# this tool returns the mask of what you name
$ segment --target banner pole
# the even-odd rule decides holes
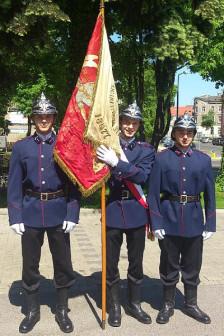
[[[106,190],[105,183],[103,183],[101,191],[101,221],[102,221],[101,226],[101,230],[102,250],[102,329],[105,329],[106,319],[106,195],[105,197]]]
[[[102,268],[102,319],[101,326],[103,330],[105,329],[106,321],[106,195],[105,197],[106,190],[105,183],[103,183],[101,191],[101,240]],[[104,0],[100,0],[100,11],[104,20]]]

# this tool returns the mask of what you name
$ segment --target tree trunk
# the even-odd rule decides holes
[[[31,131],[32,127],[31,117],[29,115],[28,117],[28,123],[27,134],[25,135],[30,136],[31,135]]]
[[[173,89],[176,69],[177,65],[169,60],[163,61],[157,60],[155,64],[156,91],[157,93],[157,102],[156,115],[154,125],[154,131],[152,137],[152,143],[157,150],[160,141],[167,133],[169,129],[171,118],[171,114],[170,109],[173,98]]]

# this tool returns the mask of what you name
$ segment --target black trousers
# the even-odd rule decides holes
[[[119,280],[120,278],[118,266],[120,256],[120,252],[121,246],[123,242],[123,234],[125,234],[126,238],[128,254],[128,259],[129,263],[128,270],[128,278],[137,283],[141,283],[143,276],[143,254],[145,246],[145,226],[141,226],[143,227],[138,228],[123,230],[124,229],[111,228],[107,227],[106,235],[107,241],[107,284],[111,285]]]
[[[203,240],[202,235],[190,238],[175,236],[165,236],[165,238],[159,241],[159,245],[161,250],[160,261],[160,277],[163,285],[168,286],[176,285],[179,280],[179,271],[182,275],[182,282],[186,285],[192,286],[196,286],[200,283],[199,275],[201,268],[202,262]]]
[[[23,265],[22,278],[23,282],[23,286],[26,290],[31,291],[35,290],[39,287],[39,283],[41,278],[39,270],[39,265],[41,254],[41,248],[43,244],[44,240],[44,236],[45,232],[47,233],[49,246],[52,256],[54,272],[54,283],[56,288],[60,288],[67,287],[71,286],[75,280],[75,273],[74,275],[71,259],[70,242],[70,238],[69,234],[65,234],[61,226],[50,228],[31,228],[26,226],[25,231],[22,237],[22,247]]]

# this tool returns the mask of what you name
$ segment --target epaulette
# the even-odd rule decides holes
[[[194,149],[193,152],[198,152],[205,155],[206,156],[210,158],[210,156],[206,153],[200,150],[196,149]]]
[[[155,153],[158,155],[162,154],[168,151],[169,149],[170,148],[165,148],[167,149],[163,149],[162,151]]]
[[[136,141],[138,142],[136,143],[145,147],[149,147],[153,149],[154,149],[154,146],[147,142]]]
[[[32,138],[32,135],[28,136],[27,136],[21,139],[17,140],[14,144],[21,143],[19,142],[25,141],[30,138]]]

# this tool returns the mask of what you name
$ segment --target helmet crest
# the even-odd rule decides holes
[[[196,124],[193,117],[192,118],[189,114],[185,113],[184,115],[176,119],[174,124],[173,129],[177,128],[181,128],[194,129],[196,132]]]
[[[142,115],[140,109],[137,104],[136,101],[135,102],[129,105],[120,113],[120,117],[126,116],[134,119],[142,120]]]
[[[43,92],[42,92],[40,97],[33,103],[32,110],[32,114],[57,114],[57,112],[56,108],[45,96]]]

